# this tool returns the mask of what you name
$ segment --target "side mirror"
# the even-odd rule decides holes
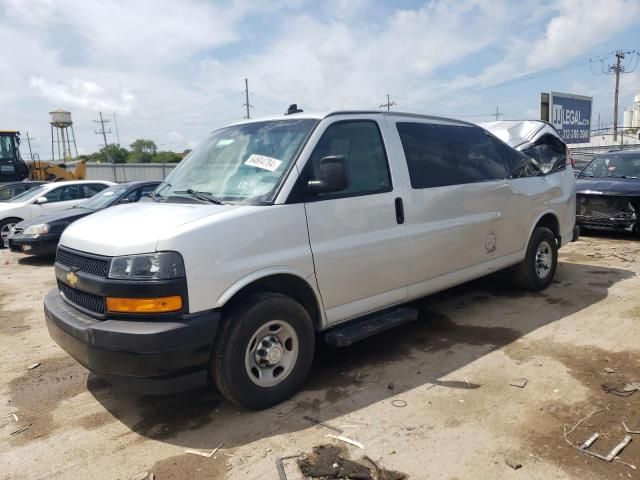
[[[42,196],[37,198],[35,203],[39,205],[42,204],[47,203],[48,201],[48,199],[46,197]]]
[[[321,159],[319,167],[318,178],[313,180],[309,180],[307,184],[307,191],[313,194],[342,191],[349,187],[349,181],[346,169],[344,156],[328,156]]]

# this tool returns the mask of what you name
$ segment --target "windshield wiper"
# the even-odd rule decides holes
[[[199,200],[211,203],[218,205],[225,205],[222,201],[216,199],[210,196],[209,192],[199,192],[192,189],[181,191],[175,191],[172,193],[179,194],[186,194],[191,196]]]

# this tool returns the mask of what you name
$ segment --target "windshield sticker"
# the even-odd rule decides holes
[[[216,147],[228,146],[229,145],[233,143],[234,143],[234,139],[222,139],[217,142]]]
[[[244,164],[246,165],[255,167],[267,170],[273,172],[281,165],[282,161],[271,157],[253,154],[252,154]]]

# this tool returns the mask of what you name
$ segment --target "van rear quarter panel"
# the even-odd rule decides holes
[[[563,244],[571,240],[575,223],[575,179],[572,169],[568,167],[564,170],[543,176],[519,178],[511,180],[511,184],[513,196],[507,215],[511,216],[512,234],[514,238],[523,243],[522,248],[526,248],[531,233],[536,224],[546,213],[553,213],[558,219]]]
[[[159,240],[157,250],[175,250],[182,254],[187,275],[190,313],[221,307],[228,298],[230,292],[239,290],[244,284],[243,279],[249,282],[261,277],[255,273],[290,273],[307,280],[312,288],[316,290],[313,266],[303,204],[291,204],[237,208],[218,216],[207,217],[182,226],[170,236]]]

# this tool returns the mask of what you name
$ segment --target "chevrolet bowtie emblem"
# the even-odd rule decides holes
[[[76,274],[72,271],[67,273],[66,278],[68,282],[71,286],[75,286],[78,282],[78,278]]]

